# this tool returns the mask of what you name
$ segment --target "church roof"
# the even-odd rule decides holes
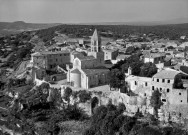
[[[110,70],[106,69],[82,69],[83,71],[86,75],[99,74],[104,72],[108,72]]]
[[[81,72],[77,69],[75,69],[70,72],[73,73],[81,74]]]
[[[97,30],[96,28],[92,36],[93,41],[94,40],[100,40],[100,38],[98,34]]]
[[[83,61],[86,60],[92,60],[96,58],[92,56],[77,56],[79,60]]]

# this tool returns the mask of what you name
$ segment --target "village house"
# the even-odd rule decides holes
[[[148,108],[150,104],[150,98],[153,92],[153,91],[158,90],[162,93],[161,97],[161,101],[163,102],[162,110],[165,110],[164,115],[169,114],[171,115],[176,114],[176,117],[180,115],[184,118],[188,117],[188,110],[187,112],[188,106],[187,108],[188,102],[188,74],[182,71],[178,71],[170,68],[167,68],[159,69],[157,73],[150,78],[146,77],[135,76],[131,74],[132,70],[129,66],[128,73],[126,73],[125,81],[128,85],[128,90],[130,90],[134,93],[138,95],[137,96],[129,97],[129,101],[134,99],[134,107],[133,105],[129,103],[128,107],[130,108],[135,107],[136,104],[138,109],[139,105],[137,100],[141,98],[146,100],[144,106],[145,104],[145,108]],[[163,120],[162,116],[160,116],[162,120]],[[180,85],[176,86],[178,85],[176,84],[182,84]],[[150,109],[151,113],[153,112]]]
[[[176,88],[174,84],[179,82],[175,82],[175,81],[178,76],[185,80],[188,79],[188,75],[187,74],[180,71],[177,71],[173,69],[167,68],[165,69],[164,69],[155,74],[152,78],[151,86],[152,90],[156,90],[157,89],[161,92],[165,92],[166,96],[167,96],[168,100],[166,99],[162,99],[163,102],[169,102],[169,104],[186,104],[188,103],[187,96],[187,89],[182,87],[183,88]],[[173,99],[177,96],[179,96],[180,97],[176,100]],[[186,85],[185,83],[184,87]]]
[[[112,50],[107,49],[103,50],[104,52],[104,60],[115,60],[118,55],[118,50]]]
[[[145,55],[144,58],[144,63],[151,62],[155,64],[162,63],[164,62],[165,57],[165,53],[149,53]]]
[[[49,52],[45,51],[42,51],[44,52],[37,52],[32,54],[31,57],[31,61],[34,65],[44,68],[48,70],[50,70],[56,67],[57,65],[63,68],[66,68],[66,64],[69,64],[70,62],[70,52],[68,51],[57,51],[53,52],[47,51]]]

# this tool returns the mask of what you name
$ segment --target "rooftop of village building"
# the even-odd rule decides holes
[[[145,56],[145,58],[155,58],[165,56],[165,53],[147,53]]]
[[[183,72],[168,68],[164,68],[166,69],[163,69],[157,73],[152,77],[156,78],[169,79],[174,79],[176,75],[180,74],[181,73],[185,74],[186,76],[186,73],[183,73]]]

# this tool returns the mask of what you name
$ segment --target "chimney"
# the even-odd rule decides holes
[[[132,69],[129,65],[128,71],[128,75],[132,75]]]

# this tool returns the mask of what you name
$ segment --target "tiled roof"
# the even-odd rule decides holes
[[[107,52],[114,52],[118,50],[116,49],[105,49],[102,51]]]
[[[53,54],[58,54],[71,53],[69,51],[65,50],[61,51],[53,51],[55,52],[47,51],[42,52],[40,53],[44,55]]]
[[[80,59],[81,61],[88,60],[92,60],[96,58],[92,56],[77,56],[79,60]]]
[[[180,73],[180,71],[177,71],[173,69],[168,68],[168,69],[161,70],[161,71],[157,73],[152,77],[157,78],[171,79],[174,79],[176,75]]]
[[[123,59],[128,58],[132,55],[127,55],[121,54],[117,56],[116,59],[119,60],[125,60]]]
[[[127,77],[126,76],[126,80],[130,80],[128,81],[133,80],[138,81],[149,82],[153,79],[149,77],[143,77],[131,75]]]
[[[70,72],[73,73],[81,74],[81,72],[77,69],[75,69]]]
[[[38,56],[49,55],[58,54],[71,53],[69,51],[65,50],[61,51],[53,51],[55,52],[49,51],[38,52],[31,54],[34,56]]]
[[[158,57],[165,56],[165,53],[148,53],[150,54],[146,54],[145,57],[146,58],[157,58]]]
[[[96,74],[100,74],[104,72],[108,72],[110,70],[106,69],[82,69],[85,74],[88,75]]]
[[[37,53],[33,53],[32,56],[41,56],[43,55],[39,52],[35,52]]]

